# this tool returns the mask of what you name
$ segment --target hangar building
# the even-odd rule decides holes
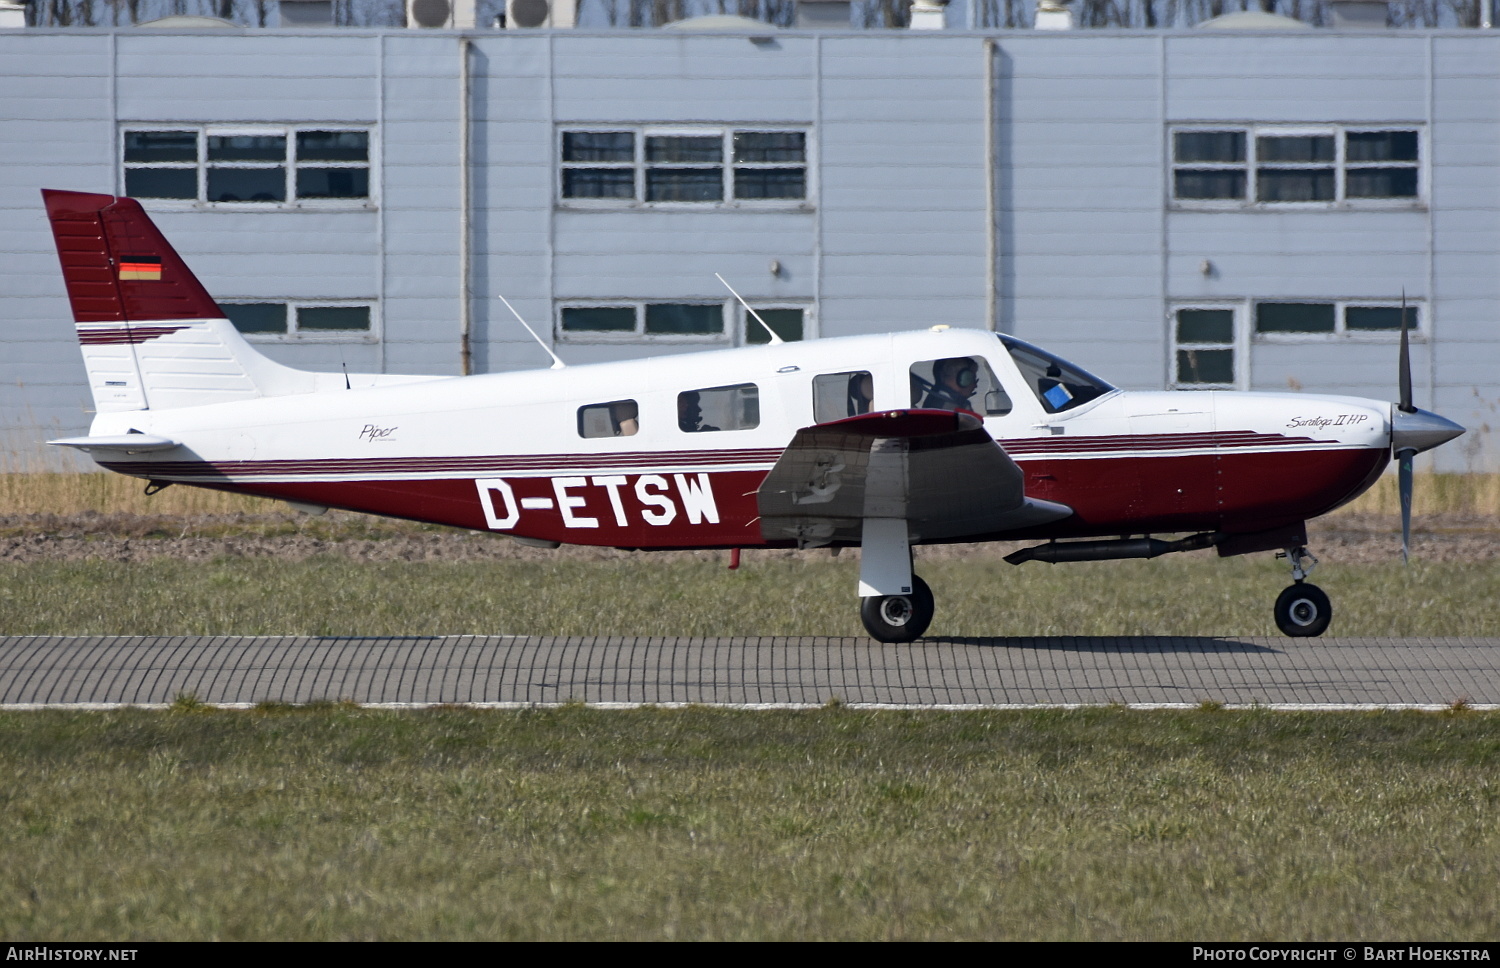
[[[714,275],[721,273],[789,337],[814,338],[934,326],[992,328],[1043,344],[1125,388],[1288,388],[1394,398],[1400,305],[1412,311],[1416,401],[1476,429],[1436,455],[1441,470],[1500,469],[1489,425],[1500,398],[1500,41],[1492,30],[824,31],[740,27],[721,30],[0,29],[0,454],[15,467],[56,466],[39,439],[86,432],[90,402],[38,188],[136,194],[234,319],[273,359],[304,368],[460,374],[545,366],[547,359],[496,299],[502,294],[574,363],[737,345],[758,337]]]

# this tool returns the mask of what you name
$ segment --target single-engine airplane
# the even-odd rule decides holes
[[[1044,350],[1004,334],[958,328],[752,346],[637,361],[458,377],[314,373],[277,365],[246,342],[133,198],[44,190],[97,413],[88,436],[49,442],[86,451],[105,469],[148,480],[147,493],[178,483],[500,533],[546,547],[566,543],[638,549],[861,546],[861,617],[871,636],[883,642],[908,642],[924,634],[935,612],[932,591],[911,569],[913,544],[1035,539],[1042,542],[1008,555],[1010,563],[1139,558],[1212,547],[1222,556],[1277,550],[1289,559],[1293,582],[1275,602],[1275,622],[1289,636],[1321,635],[1332,617],[1328,596],[1304,579],[1317,561],[1307,552],[1305,524],[1370,488],[1394,454],[1400,465],[1404,554],[1409,535],[1412,456],[1459,436],[1465,428],[1412,405],[1407,333],[1402,323],[1398,403],[1348,397],[1216,391],[1125,392]]]

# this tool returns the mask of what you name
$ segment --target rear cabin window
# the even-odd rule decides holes
[[[920,362],[910,368],[911,406],[926,409],[966,410],[987,416],[999,416],[1012,412],[1012,401],[983,357],[954,357]]]
[[[873,377],[869,371],[849,371],[816,376],[813,381],[813,398],[815,422],[823,423],[871,412],[873,400]]]
[[[759,425],[758,387],[753,383],[685,391],[679,394],[677,400],[679,429],[688,433],[727,431],[753,429]]]
[[[639,410],[635,400],[618,400],[611,402],[584,406],[578,410],[578,432],[581,437],[588,438],[633,436],[639,431]]]

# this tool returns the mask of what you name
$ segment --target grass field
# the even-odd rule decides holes
[[[1499,715],[1458,709],[1445,714],[1292,714],[1263,711],[877,712],[832,707],[810,712],[564,708],[501,713],[459,709],[396,713],[337,706],[214,712],[184,700],[174,711],[0,713],[0,936],[9,939],[1360,939],[1489,940],[1500,931]],[[726,571],[723,553],[611,560],[363,561],[332,554],[294,561],[229,554],[201,561],[38,561],[0,564],[0,630],[7,634],[236,634],[863,635],[853,604],[858,558],[747,553],[741,571]],[[939,595],[933,635],[1274,635],[1269,606],[1288,574],[1269,556],[1011,566],[995,559],[935,555],[917,564]],[[13,530],[33,527],[22,515],[153,515],[223,537],[290,532],[374,540],[425,526],[348,516],[283,521],[273,503],[178,487],[146,500],[137,483],[110,475],[0,475],[0,506]],[[1334,598],[1334,635],[1500,635],[1500,563],[1341,564],[1330,561],[1315,576]],[[1500,476],[1419,481],[1419,512],[1500,513]],[[1395,490],[1384,482],[1355,509],[1390,514]]]
[[[1497,815],[1500,716],[1485,714],[1301,714],[1211,711],[1148,714],[1112,709],[1015,713],[737,712],[702,709],[607,712],[574,707],[502,714],[452,709],[402,714],[327,706],[298,710],[0,714],[0,935],[10,939],[954,939],[1485,939],[1500,929],[1500,824]]]
[[[276,634],[343,635],[474,634],[742,636],[751,635],[864,635],[857,612],[855,557],[799,559],[747,556],[744,568],[730,573],[720,553],[693,560],[655,560],[650,555],[609,563],[572,560],[468,562],[364,562],[329,556],[302,561],[225,557],[203,564],[164,559],[132,564],[101,561],[0,564],[0,629],[9,634]],[[939,596],[932,636],[1087,635],[1276,635],[1270,605],[1288,579],[1285,564],[1261,555],[1254,559],[1153,560],[1014,567],[997,560],[934,560],[917,566]],[[1322,566],[1315,577],[1334,601],[1333,635],[1500,635],[1500,562]]]

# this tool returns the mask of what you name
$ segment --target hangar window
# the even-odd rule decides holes
[[[643,126],[630,128],[567,129],[559,131],[560,197],[567,204],[591,207],[666,206],[772,207],[804,203],[808,196],[808,135],[805,130]]]
[[[1421,198],[1421,130],[1330,125],[1313,127],[1267,126],[1234,127],[1180,126],[1170,132],[1173,202],[1186,207],[1374,207],[1412,204]]]
[[[128,126],[122,129],[121,154],[125,193],[131,197],[218,206],[293,207],[319,207],[366,206],[370,197],[370,131],[366,128],[332,128],[324,126],[246,126],[202,125],[159,128]]]
[[[1177,303],[1167,317],[1171,345],[1169,384],[1176,389],[1249,389],[1249,355],[1256,344],[1320,342],[1346,340],[1389,343],[1399,339],[1402,310],[1400,301],[1360,300],[1239,300]],[[1408,328],[1414,339],[1423,338],[1421,301],[1409,301],[1405,307]]]
[[[1402,320],[1402,306],[1401,302],[1325,301],[1320,302],[1258,301],[1254,308],[1254,331],[1258,337],[1295,339],[1322,336],[1373,337],[1388,339],[1399,336]],[[1405,307],[1406,323],[1410,334],[1417,335],[1421,329],[1421,313],[1419,304],[1408,302]]]
[[[232,324],[242,333],[253,340],[284,341],[368,341],[373,335],[373,304],[365,302],[327,301],[282,301],[246,300],[219,304]]]
[[[619,341],[765,344],[771,339],[765,330],[731,300],[664,302],[649,301],[569,302],[558,306],[555,328],[557,339],[569,342],[612,342]],[[776,334],[788,342],[811,337],[811,313],[809,307],[759,304],[755,309]]]
[[[650,338],[659,340],[696,342],[722,340],[727,338],[725,304],[717,301],[702,303],[676,302],[645,302],[637,303],[564,305],[559,308],[557,331],[559,338],[579,342]]]
[[[1173,345],[1173,365],[1172,386],[1179,389],[1239,389],[1237,362],[1244,357],[1240,344],[1243,327],[1239,323],[1243,307],[1233,304],[1209,304],[1177,307],[1172,315],[1170,327]]]
[[[756,313],[765,324],[765,327],[736,303],[744,336],[743,342],[748,345],[769,344],[770,338],[767,327],[785,342],[799,341],[807,337],[811,313],[808,307],[771,306],[756,306]]]

